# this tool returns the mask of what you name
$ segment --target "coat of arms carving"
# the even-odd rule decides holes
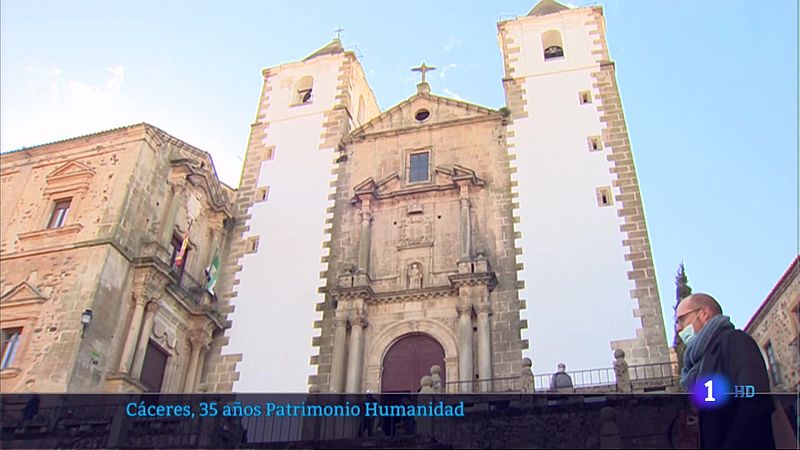
[[[399,231],[399,237],[398,241],[399,247],[407,247],[414,246],[429,245],[433,243],[433,224],[432,217],[421,214],[408,215],[400,224]]]

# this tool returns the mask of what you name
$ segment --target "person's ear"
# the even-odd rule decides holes
[[[711,317],[711,313],[709,309],[708,308],[704,308],[700,310],[699,314],[702,320],[702,325],[704,325],[709,321]]]

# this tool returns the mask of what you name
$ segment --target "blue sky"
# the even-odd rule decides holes
[[[329,42],[340,25],[345,46],[357,50],[382,110],[413,94],[417,76],[408,70],[424,61],[439,68],[429,76],[433,92],[496,108],[503,106],[502,63],[496,36],[496,20],[528,13],[534,1],[460,2],[317,2],[91,1],[76,2],[4,0],[0,5],[0,149],[6,151],[144,121],[211,153],[222,180],[236,186],[261,87],[261,69],[302,58]],[[715,295],[738,327],[743,327],[798,251],[797,42],[797,2],[722,2],[617,0],[603,2],[611,55],[614,60],[636,162],[666,319],[671,320],[674,300],[674,272],[684,260],[692,288]]]

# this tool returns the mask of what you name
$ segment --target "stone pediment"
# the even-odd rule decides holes
[[[370,196],[377,200],[430,191],[442,191],[459,189],[459,182],[465,182],[475,186],[485,186],[485,181],[478,177],[474,170],[458,165],[450,165],[448,166],[437,166],[434,171],[434,175],[430,183],[408,185],[404,182],[396,171],[376,182],[371,176],[354,187],[355,196],[354,201],[363,196]]]
[[[26,282],[22,282],[17,285],[5,293],[0,298],[0,304],[7,305],[14,303],[26,303],[43,302],[47,299],[37,289]]]
[[[345,139],[346,142],[369,136],[377,133],[408,131],[438,125],[456,124],[475,120],[500,119],[504,117],[501,112],[466,102],[438,96],[426,93],[419,93],[398,104],[350,133]],[[423,120],[418,120],[418,112],[427,111],[429,115]]]
[[[58,168],[46,176],[48,183],[58,182],[62,180],[85,179],[91,178],[94,174],[94,171],[86,165],[78,161],[71,161]]]

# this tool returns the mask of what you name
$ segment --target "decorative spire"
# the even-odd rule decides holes
[[[437,68],[432,66],[427,66],[423,60],[421,65],[417,67],[411,69],[412,71],[416,71],[421,73],[421,82],[417,86],[417,90],[419,94],[428,93],[430,92],[430,86],[426,81],[425,76],[427,71],[435,70]]]

